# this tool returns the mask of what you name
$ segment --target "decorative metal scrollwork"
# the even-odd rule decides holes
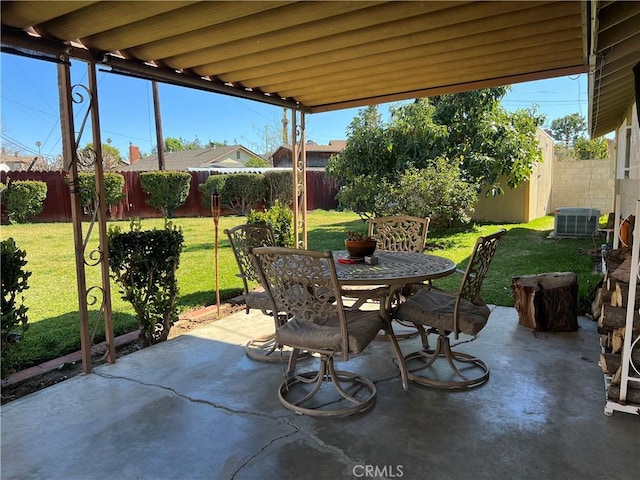
[[[88,266],[95,266],[99,265],[102,261],[104,257],[103,253],[99,248],[90,251],[87,256],[85,251],[84,263]]]
[[[97,160],[97,156],[95,151],[92,147],[88,146],[88,147],[81,149],[76,150],[76,160],[78,165],[86,168],[91,167],[95,164]]]
[[[96,312],[94,321],[92,322],[93,326],[91,330],[91,343],[93,343],[98,326],[100,325],[104,310],[104,289],[100,286],[91,286],[86,291],[86,300],[87,306],[94,306],[99,304],[99,308]]]

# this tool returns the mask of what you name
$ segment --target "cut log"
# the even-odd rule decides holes
[[[622,367],[619,367],[614,374],[611,379],[611,385],[620,385],[621,381],[622,371]]]
[[[519,315],[519,324],[540,331],[550,331],[563,332],[574,331],[578,329],[577,314],[577,298],[578,288],[576,274],[572,272],[558,272],[535,275],[527,275],[512,278],[512,285],[515,307]]]
[[[618,266],[611,274],[610,277],[614,279],[622,282],[629,283],[630,279],[631,261],[631,256],[625,259],[623,263]]]
[[[596,296],[591,306],[591,314],[594,321],[598,321],[601,311],[601,306],[604,301],[609,301],[606,296],[608,292],[603,288],[599,288],[597,291]]]
[[[624,341],[625,327],[621,327],[616,329],[612,332],[611,349],[612,353],[616,353],[621,352],[623,347]]]
[[[623,282],[612,277],[609,277],[605,283],[607,287],[602,294],[602,301],[607,303],[614,307],[626,307],[629,300],[629,285],[627,282]],[[640,284],[636,289],[635,299],[636,303],[635,304],[640,306]]]
[[[609,353],[600,353],[600,365],[602,370],[604,374],[612,375],[615,374],[622,364],[622,355],[618,353],[619,354]],[[632,350],[631,353],[631,360],[632,364],[640,371],[640,351]],[[630,366],[630,371],[632,371],[631,364]]]
[[[602,353],[600,356],[600,365],[602,370],[604,374],[612,375],[620,368],[621,364],[621,355],[617,354],[607,353]]]
[[[626,400],[625,404],[629,404],[628,403],[640,405],[640,390],[636,389],[628,388],[627,391]],[[620,386],[616,385],[610,385],[608,389],[607,396],[608,399],[614,401],[619,402],[620,398]]]
[[[631,257],[632,248],[628,247],[623,247],[613,250],[608,250],[605,256],[605,260],[607,271],[607,273],[615,271],[626,259]]]
[[[597,324],[606,331],[607,329],[612,330],[626,326],[626,321],[627,309],[620,307],[612,307],[610,304],[603,303],[600,317]],[[637,331],[640,330],[640,313],[635,309],[633,319],[633,330]]]

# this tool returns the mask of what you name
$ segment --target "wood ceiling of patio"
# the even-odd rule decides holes
[[[515,1],[478,2],[474,1],[389,2],[351,1],[296,2],[132,1],[1,1],[2,51],[16,49],[66,55],[109,65],[113,70],[170,83],[243,97],[313,113],[589,72],[590,132],[597,137],[616,128],[635,93],[632,67],[640,61],[640,2],[608,1],[533,2]]]
[[[71,55],[110,64],[114,68],[157,79],[293,107],[312,113],[559,76],[587,71],[588,62],[585,30],[589,27],[584,2],[565,2],[560,7],[554,2],[370,2],[366,1],[298,2],[190,2],[186,1],[120,2],[3,1],[1,5],[2,45],[51,53],[72,41]]]

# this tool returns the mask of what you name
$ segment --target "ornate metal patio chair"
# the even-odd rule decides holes
[[[430,218],[426,218],[404,215],[398,215],[373,218],[369,219],[369,235],[377,240],[377,249],[389,251],[406,251],[423,253],[424,249],[430,222]]]
[[[376,401],[376,386],[362,375],[334,369],[334,357],[341,357],[345,362],[353,355],[360,354],[375,337],[383,324],[378,311],[364,311],[343,307],[333,256],[330,251],[318,252],[278,247],[250,248],[250,254],[254,256],[257,273],[272,298],[274,311],[287,312],[290,320],[276,328],[276,341],[295,350],[304,350],[320,355],[319,369],[302,373],[296,372],[296,356],[291,356],[285,380],[278,389],[279,400],[287,408],[298,413],[315,416],[342,416],[364,411]]]
[[[480,297],[480,289],[501,238],[507,231],[503,229],[490,235],[478,238],[458,292],[454,294],[426,286],[398,306],[394,314],[394,318],[413,323],[420,333],[424,349],[404,356],[409,379],[419,384],[440,388],[453,389],[469,388],[481,385],[488,380],[490,369],[484,361],[469,354],[452,351],[450,344],[450,334],[457,340],[460,333],[475,336],[486,324],[491,311]],[[436,348],[430,350],[425,329],[438,335]]]
[[[370,218],[369,222],[368,235],[377,240],[377,250],[414,252],[423,253],[430,222],[430,217],[420,217],[405,215],[396,215]],[[343,288],[343,295],[348,298],[357,298],[362,295],[364,288],[354,287]],[[417,287],[410,285],[406,285],[394,301],[397,305],[402,298],[415,292]],[[410,331],[397,333],[396,338],[401,339],[414,338],[418,333],[411,327]],[[378,339],[389,339],[388,334],[378,335]],[[397,323],[405,327],[410,326],[405,323],[396,319]]]
[[[237,276],[242,279],[244,288],[244,299],[247,313],[252,309],[257,309],[268,315],[272,315],[270,298],[266,290],[249,290],[249,282],[259,282],[257,274],[248,252],[250,247],[271,246],[276,244],[271,226],[264,224],[243,224],[230,229],[225,229],[224,233],[228,236],[230,244],[237,262],[239,270]],[[271,334],[251,340],[245,345],[245,351],[250,358],[261,361],[280,361],[279,355],[274,355],[277,349],[275,334]],[[274,316],[277,325],[282,319]]]

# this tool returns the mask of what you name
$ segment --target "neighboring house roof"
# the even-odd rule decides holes
[[[330,154],[339,153],[347,146],[347,140],[329,140],[329,145],[318,145],[314,143],[308,143],[304,146],[308,156],[312,156],[315,154],[321,154],[326,153]],[[282,145],[273,153],[272,157],[277,158],[285,153],[291,154],[292,148],[291,144],[287,145]]]
[[[232,145],[230,146],[212,147],[208,148],[165,153],[165,170],[172,170],[185,171],[193,167],[205,167],[209,166],[218,167],[240,167],[245,165],[230,156],[235,156],[237,151],[244,152],[245,156],[261,158],[259,155],[240,145]],[[154,154],[142,158],[134,163],[120,168],[121,171],[149,171],[158,170],[158,155]]]
[[[346,140],[330,140],[328,145],[322,145],[310,143],[306,143],[305,147],[307,154],[312,153],[338,153],[343,150],[346,146]],[[274,156],[277,151],[283,150],[292,151],[292,147],[291,143],[286,145],[281,145],[274,153]]]
[[[0,155],[0,162],[3,166],[2,171],[16,171],[27,170],[28,168],[37,156],[31,155],[13,155],[3,152]]]

